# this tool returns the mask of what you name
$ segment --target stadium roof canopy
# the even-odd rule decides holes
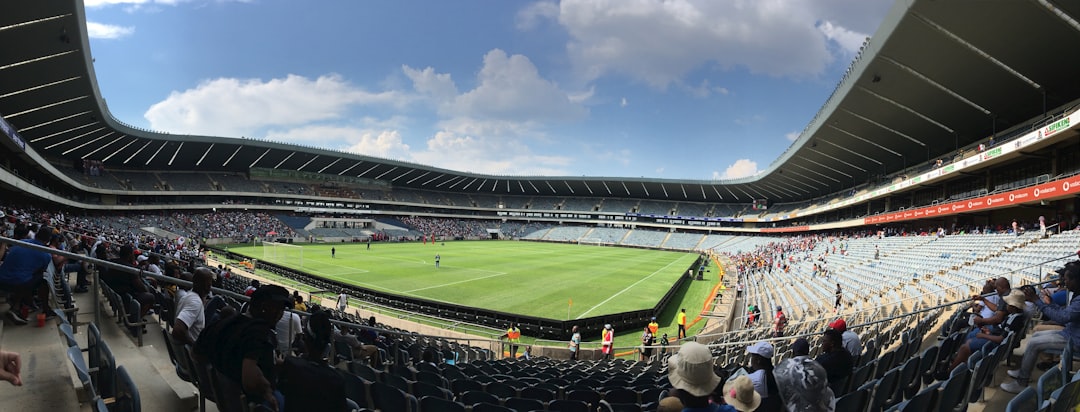
[[[777,202],[801,201],[842,191],[861,183],[943,156],[1013,126],[1040,119],[1049,110],[1080,98],[1080,55],[1071,48],[1080,43],[1080,3],[1055,0],[980,2],[976,3],[923,0],[897,2],[836,89],[793,145],[758,176],[736,180],[714,181],[610,177],[493,176],[456,171],[329,150],[247,139],[166,134],[137,129],[114,119],[100,95],[93,70],[82,3],[78,0],[54,0],[0,3],[0,114],[18,129],[27,144],[50,159],[94,159],[116,169],[247,171],[252,167],[285,169],[384,180],[395,187],[508,195],[549,195],[650,198],[664,200],[746,203],[762,197]],[[690,147],[686,150],[723,150],[723,140],[718,135],[715,147]]]

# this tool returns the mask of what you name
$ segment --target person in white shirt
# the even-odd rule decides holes
[[[171,334],[174,339],[183,344],[194,344],[205,325],[204,311],[206,299],[210,292],[213,274],[209,268],[199,267],[192,276],[193,288],[188,293],[182,290],[178,293],[179,298],[176,309],[176,316]]]
[[[345,311],[348,305],[348,295],[343,292],[338,295],[337,300],[337,307],[339,311]]]

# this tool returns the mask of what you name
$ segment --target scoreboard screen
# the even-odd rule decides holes
[[[755,210],[767,210],[768,208],[768,203],[769,203],[767,199],[754,199],[752,205],[752,209]]]

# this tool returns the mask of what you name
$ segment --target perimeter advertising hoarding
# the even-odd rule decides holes
[[[913,209],[876,215],[864,218],[864,224],[877,224],[919,219],[1007,207],[1030,202],[1055,199],[1080,194],[1080,175],[1077,175],[1021,189],[927,207]]]
[[[3,140],[5,146],[9,146],[16,152],[21,153],[25,151],[25,142],[18,133],[13,125],[9,123],[0,115],[0,130],[7,138]]]

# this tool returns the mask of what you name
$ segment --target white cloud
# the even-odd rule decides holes
[[[629,104],[627,98],[623,97],[621,100],[620,105],[622,107],[627,107]]]
[[[530,5],[519,11],[516,17],[516,27],[520,30],[531,30],[535,28],[544,20],[551,20],[557,17],[559,13],[559,7],[554,1],[540,1]]]
[[[494,121],[482,121],[460,118],[443,124],[444,127],[426,142],[426,149],[412,152],[412,160],[421,163],[454,170],[497,175],[565,175],[570,173],[567,168],[572,162],[572,158],[565,156],[554,156],[535,153],[526,142],[540,140],[531,129],[516,122]]]
[[[360,104],[403,105],[408,99],[400,93],[394,91],[373,93],[354,87],[338,75],[327,75],[314,79],[293,75],[270,80],[222,78],[205,81],[194,88],[183,91],[173,91],[166,99],[151,106],[144,115],[152,129],[176,133],[205,134],[229,136],[254,135],[267,126],[293,126],[342,117],[350,106]]]
[[[860,48],[865,40],[869,35],[849,30],[841,26],[836,25],[829,21],[825,21],[818,25],[818,29],[830,40],[838,44],[845,51],[853,55],[858,53]]]
[[[507,55],[503,50],[495,49],[488,52],[484,57],[484,65],[478,76],[478,87],[460,95],[455,99],[450,114],[495,119],[511,119],[535,121],[552,121],[575,120],[585,116],[586,110],[582,105],[571,102],[567,92],[562,91],[555,83],[541,77],[537,69],[529,59],[522,55]]]
[[[722,174],[716,171],[713,172],[713,180],[722,180],[735,179],[753,176],[759,173],[757,166],[757,163],[748,159],[738,159],[736,162],[728,166]]]
[[[712,86],[710,80],[706,79],[696,86],[691,86],[680,83],[680,87],[692,96],[699,98],[706,98],[714,94],[726,95],[729,94],[729,90],[723,87],[716,86]]]
[[[524,55],[508,55],[500,49],[493,49],[483,56],[483,66],[477,75],[477,87],[459,94],[456,85],[449,74],[440,74],[430,67],[421,70],[405,66],[401,69],[412,82],[415,90],[435,103],[441,116],[448,118],[460,117],[489,120],[512,120],[526,122],[556,122],[573,121],[583,118],[588,110],[580,103],[592,96],[592,90],[575,94],[563,90],[555,83],[542,77],[534,64]]]
[[[800,137],[800,132],[795,131],[784,134],[785,138],[785,139],[791,142],[793,142],[798,139],[799,135]]]
[[[679,81],[688,73],[702,68],[743,69],[755,74],[800,78],[820,75],[836,57],[830,52],[829,41],[834,41],[845,50],[857,50],[866,35],[860,34],[875,27],[893,2],[886,0],[769,0],[747,1],[683,0],[562,0],[555,15],[549,2],[535,3],[519,11],[518,28],[534,28],[540,19],[548,18],[558,22],[571,37],[566,47],[571,61],[579,75],[587,82],[608,74],[624,75],[662,90]]]
[[[398,130],[357,128],[345,126],[327,125],[311,125],[280,131],[269,131],[266,136],[267,140],[287,142],[297,144],[324,147],[364,155],[391,159],[408,160],[410,156],[410,146],[403,142],[401,134]]]
[[[135,29],[134,27],[119,26],[87,21],[87,31],[90,38],[103,39],[115,39],[128,36],[134,33]]]

